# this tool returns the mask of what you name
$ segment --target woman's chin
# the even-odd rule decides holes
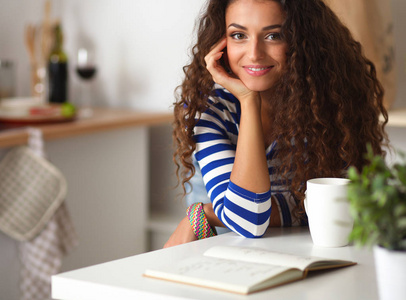
[[[262,84],[254,83],[256,84],[250,83],[244,83],[249,90],[256,92],[263,92],[267,91],[271,89],[273,85],[268,83],[269,84]]]

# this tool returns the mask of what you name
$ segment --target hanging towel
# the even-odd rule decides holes
[[[67,190],[66,180],[60,171],[44,158],[42,134],[39,129],[29,128],[29,147],[17,147],[10,150],[5,156],[0,163],[0,229],[12,238],[21,241],[19,248],[22,268],[20,282],[21,300],[44,300],[51,299],[51,276],[59,272],[63,257],[77,245],[77,238],[75,230],[64,201]]]
[[[60,272],[63,257],[69,253],[77,244],[77,237],[70,217],[65,204],[63,202],[54,215],[39,235],[32,240],[27,242],[20,243],[20,256],[22,264],[20,284],[21,300],[46,300],[51,299],[51,276]]]
[[[387,109],[391,107],[396,97],[395,39],[394,37],[392,13],[391,8],[391,1],[373,0],[324,0],[350,30],[356,40],[362,44],[364,50],[365,56],[375,64],[378,78],[381,82],[385,90],[384,104]]]
[[[60,205],[45,227],[34,239],[20,244],[20,256],[22,264],[20,284],[21,300],[48,300],[52,299],[51,276],[60,272],[63,257],[69,253],[78,243],[78,238],[63,198]],[[28,145],[37,158],[47,162],[41,130],[34,128],[28,128],[28,132],[29,136]],[[60,176],[66,182],[61,172]]]
[[[5,156],[0,163],[0,230],[16,240],[23,241],[30,240],[39,234],[61,204],[66,196],[67,187],[65,179],[57,169],[41,157],[37,157],[35,153],[26,147],[17,147],[9,151]]]

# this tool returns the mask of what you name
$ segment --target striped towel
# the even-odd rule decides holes
[[[21,300],[44,300],[51,299],[51,276],[60,272],[63,257],[69,253],[77,244],[77,237],[70,217],[65,204],[63,202],[54,215],[37,237],[27,242],[22,242],[19,247],[20,253],[20,257],[22,264],[20,286]]]
[[[21,242],[19,246],[20,257],[22,266],[20,284],[21,300],[44,300],[51,299],[51,276],[60,272],[63,257],[76,246],[78,241],[74,227],[64,202],[67,189],[66,180],[58,170],[44,158],[43,144],[41,131],[37,129],[29,129],[29,147],[17,147],[9,151],[0,163],[0,229],[9,236]]]

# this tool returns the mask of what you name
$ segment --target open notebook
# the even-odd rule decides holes
[[[146,270],[143,276],[221,290],[242,294],[246,294],[277,286],[302,279],[306,277],[308,272],[318,270],[336,268],[353,265],[357,264],[350,261],[312,257],[304,257],[288,254],[267,251],[267,250],[226,246],[217,246],[209,249],[201,256],[192,257],[181,261],[177,261],[161,267]]]

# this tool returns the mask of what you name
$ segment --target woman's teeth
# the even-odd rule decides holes
[[[266,67],[262,68],[248,68],[249,70],[256,71],[261,71],[267,69]]]

